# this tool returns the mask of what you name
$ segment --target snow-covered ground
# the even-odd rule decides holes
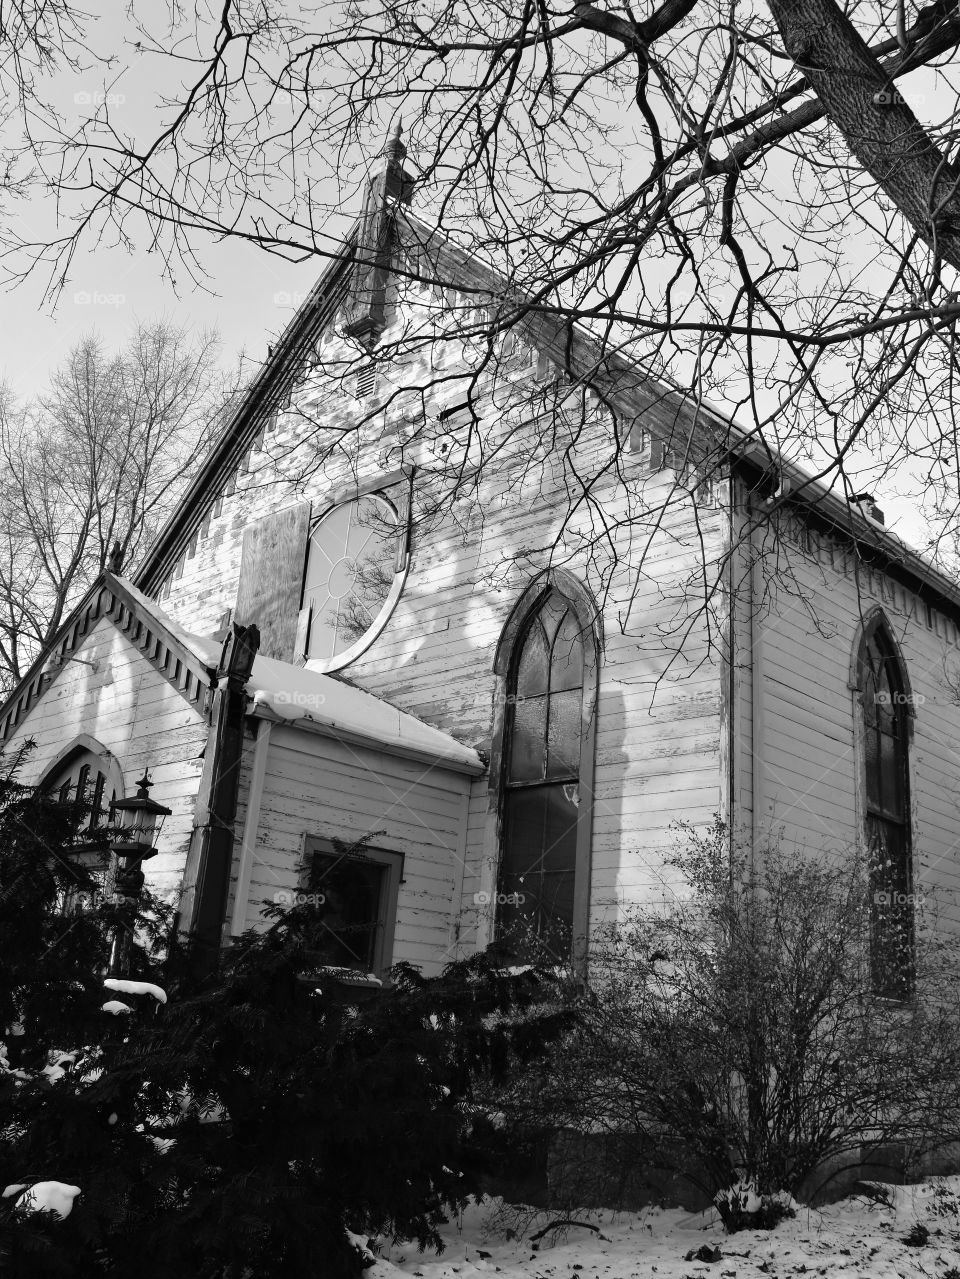
[[[530,1239],[561,1214],[521,1214],[495,1201],[484,1201],[444,1228],[445,1252],[420,1254],[414,1245],[384,1245],[380,1258],[366,1273],[369,1279],[399,1279],[405,1275],[430,1279],[487,1279],[496,1274],[506,1279],[744,1279],[815,1275],[836,1279],[894,1279],[960,1279],[960,1177],[934,1179],[909,1187],[877,1187],[890,1198],[887,1204],[856,1196],[819,1210],[802,1208],[796,1217],[768,1231],[744,1231],[728,1237],[715,1215],[653,1209],[637,1213],[582,1211],[570,1215],[596,1228],[569,1225],[545,1235],[535,1245]],[[714,1256],[717,1247],[722,1255],[716,1260],[697,1259],[701,1249]]]

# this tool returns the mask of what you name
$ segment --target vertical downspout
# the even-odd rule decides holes
[[[748,517],[747,535],[750,560],[750,602],[751,694],[752,711],[751,719],[752,836],[750,843],[750,857],[751,871],[755,867],[757,852],[764,838],[763,787],[762,753],[764,744],[763,663],[762,628],[759,617],[762,591],[760,554],[756,546],[755,529],[751,504],[748,499],[747,509]],[[756,520],[756,530],[760,531],[761,523]]]
[[[728,478],[728,499],[727,504],[728,526],[727,555],[728,628],[726,684],[727,714],[727,750],[726,807],[728,864],[732,872],[736,847],[736,830],[739,817],[737,799],[738,765],[737,737],[738,725],[736,699],[737,689],[736,664],[738,655],[737,640],[737,603],[735,485],[732,466]]]
[[[197,946],[197,969],[203,973],[215,967],[222,939],[232,864],[246,701],[245,686],[250,677],[260,638],[258,627],[234,624],[224,644],[217,672],[218,681],[213,696],[202,789],[198,798],[187,868],[195,868],[194,876],[187,874],[188,886],[184,902],[188,936]]]

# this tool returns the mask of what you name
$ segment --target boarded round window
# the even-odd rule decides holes
[[[309,612],[306,657],[331,670],[345,664],[376,638],[389,616],[401,585],[398,545],[400,534],[398,511],[382,494],[368,494],[338,506],[323,516],[311,532],[306,568],[303,605]]]

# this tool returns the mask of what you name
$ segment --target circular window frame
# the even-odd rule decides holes
[[[305,669],[319,673],[332,673],[343,669],[352,663],[372,646],[383,632],[392,615],[409,575],[410,557],[408,552],[404,554],[402,567],[394,572],[393,582],[382,606],[368,629],[346,649],[330,658],[305,658]],[[403,509],[382,490],[371,490],[340,499],[327,505],[315,520],[311,521],[308,539],[308,553],[315,532],[330,514],[341,507],[356,503],[367,497],[377,498],[388,506],[395,516],[397,539],[405,532],[402,526],[406,518]],[[303,572],[306,578],[306,561]]]

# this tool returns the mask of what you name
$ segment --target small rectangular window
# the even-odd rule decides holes
[[[300,891],[315,896],[324,926],[321,944],[313,958],[320,964],[379,975],[391,964],[399,887],[402,876],[403,854],[379,848],[353,847],[340,851],[325,837],[308,837]]]

